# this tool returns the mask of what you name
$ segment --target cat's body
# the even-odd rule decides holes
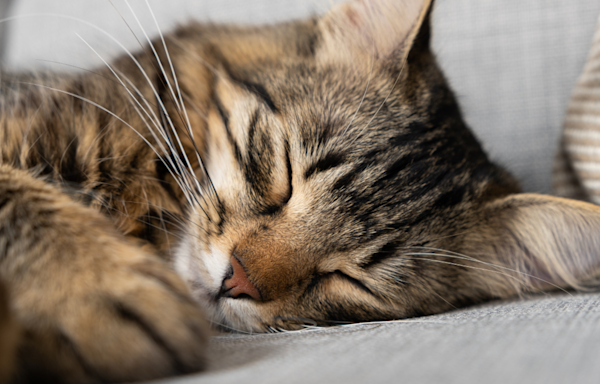
[[[225,329],[257,332],[298,328],[305,322],[321,324],[390,319],[429,314],[539,288],[580,287],[598,277],[595,233],[600,214],[593,205],[535,195],[519,195],[516,181],[489,160],[463,122],[457,105],[429,49],[429,1],[356,1],[337,7],[323,18],[268,27],[231,27],[190,25],[166,37],[167,54],[160,39],[154,43],[162,68],[149,51],[117,60],[110,68],[66,77],[3,75],[0,131],[0,276],[8,286],[14,318],[21,332],[17,376],[32,379],[37,374],[72,382],[145,379],[201,369],[208,330],[204,317]],[[187,287],[168,266],[172,263]]]

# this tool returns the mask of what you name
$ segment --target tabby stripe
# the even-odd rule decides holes
[[[229,125],[229,115],[225,110],[219,97],[217,95],[214,100],[217,111],[220,116],[222,121],[224,125],[228,140],[230,144],[233,148],[236,160],[238,161],[239,165],[243,166],[244,163],[240,149],[236,141],[231,132]]]
[[[370,268],[373,266],[381,263],[388,259],[392,258],[396,256],[396,252],[399,247],[399,242],[395,239],[388,242],[383,245],[367,259],[358,264],[359,266],[366,269]]]
[[[77,154],[79,146],[79,137],[74,136],[69,142],[66,149],[63,150],[63,154],[60,161],[58,173],[64,182],[77,184],[79,186],[88,180],[84,167],[79,160]]]
[[[246,156],[247,163],[243,169],[246,180],[249,184],[261,197],[268,193],[269,185],[269,179],[268,170],[264,168],[266,162],[268,165],[272,152],[272,147],[269,139],[264,136],[257,141],[256,138],[257,126],[259,118],[259,111],[255,110],[250,119],[248,130],[248,146]],[[266,148],[261,148],[260,144],[264,144]]]
[[[255,141],[256,127],[258,122],[259,114],[258,110],[255,110],[252,114],[248,127],[248,153],[250,157],[250,155],[259,156],[256,152],[257,148]]]
[[[372,296],[376,296],[375,295],[363,282],[344,273],[340,271],[337,271],[333,273],[333,274],[342,278],[349,282],[355,287],[367,293]]]
[[[437,198],[433,205],[434,207],[441,208],[445,208],[453,206],[463,201],[467,191],[466,187],[463,185],[458,185],[450,190],[443,193]]]
[[[338,270],[333,272],[315,275],[311,280],[305,289],[305,294],[311,291],[324,279],[330,278],[336,276],[341,278],[345,280],[350,283],[357,288],[373,296],[377,297],[372,290],[367,287],[364,283],[359,280],[348,275]]]
[[[268,107],[273,113],[278,113],[279,110],[273,101],[273,99],[263,85],[247,80],[242,79],[235,75],[230,67],[224,59],[222,62],[224,71],[228,74],[230,79],[235,82],[242,86],[249,91],[259,97]]]
[[[323,172],[335,168],[345,163],[345,157],[342,153],[327,153],[323,158],[319,159],[307,168],[304,174],[304,178],[307,179],[317,173]]]
[[[174,372],[182,374],[191,372],[191,369],[187,368],[185,363],[180,358],[177,354],[153,328],[148,324],[146,320],[122,303],[118,302],[114,302],[114,308],[119,316],[120,315],[124,320],[130,321],[136,324],[160,347],[165,351],[170,358]]]
[[[395,160],[392,164],[388,165],[377,183],[380,183],[393,179],[399,176],[402,171],[407,170],[406,174],[402,175],[403,180],[413,178],[416,176],[421,176],[429,166],[424,160],[426,160],[430,157],[426,151],[421,151],[423,152],[410,153]]]
[[[363,162],[354,166],[353,169],[339,178],[337,180],[332,187],[333,190],[336,191],[340,190],[353,182],[357,177],[360,174],[367,169],[368,166],[371,165],[371,162]]]
[[[289,191],[288,195],[283,203],[284,205],[288,202],[291,197],[293,193],[293,184],[292,182],[293,178],[291,161],[290,156],[290,148],[289,141],[286,139],[284,142],[284,147],[286,159],[286,165],[288,177],[288,181]]]
[[[233,80],[239,83],[244,86],[247,90],[251,92],[260,98],[269,108],[273,113],[278,113],[279,110],[273,101],[271,96],[264,87],[260,84],[248,81],[233,78]]]
[[[100,382],[108,382],[109,380],[105,376],[100,374],[83,356],[83,355],[76,346],[76,345],[65,333],[60,330],[56,330],[56,340],[72,353],[71,354],[75,359],[88,377]],[[39,371],[36,369],[26,369],[25,377],[27,377],[26,382],[61,382],[57,378],[53,378],[50,372]],[[27,367],[27,363],[23,364]]]

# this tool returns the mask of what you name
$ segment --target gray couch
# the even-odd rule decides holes
[[[210,370],[202,374],[164,381],[171,383],[292,383],[296,382],[385,383],[597,383],[600,379],[600,294],[571,294],[562,293],[494,303],[435,316],[394,322],[361,324],[270,335],[222,335],[212,338]],[[434,47],[463,108],[466,118],[493,158],[517,175],[527,191],[550,192],[552,163],[562,119],[570,92],[583,65],[600,11],[600,0],[438,0],[434,16]],[[89,67],[98,61],[73,33],[78,32],[108,57],[118,54],[118,49],[86,25],[52,16],[31,16],[10,23],[5,65],[17,68],[47,66],[65,70],[64,64]],[[329,1],[303,0],[152,0],[151,4],[164,30],[190,17],[219,21],[267,22],[305,16],[325,10]],[[47,13],[67,14],[97,23],[133,48],[137,45],[109,2],[86,0],[19,0],[12,9],[14,14]],[[134,3],[146,25],[152,25],[139,0]],[[116,2],[123,14],[127,12],[122,3]]]

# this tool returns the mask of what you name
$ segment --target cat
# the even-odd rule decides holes
[[[327,325],[428,315],[483,301],[554,289],[584,289],[597,285],[600,211],[595,205],[555,197],[519,193],[518,181],[489,160],[466,124],[429,46],[432,0],[350,0],[313,19],[259,27],[190,24],[158,39],[139,53],[125,56],[93,72],[65,75],[4,73],[1,80],[0,151],[0,275],[10,297],[10,313],[0,310],[1,335],[19,335],[18,341],[2,339],[0,353],[14,357],[13,378],[18,381],[109,382],[143,380],[203,370],[211,325],[225,331],[260,332],[301,329],[305,324]]]

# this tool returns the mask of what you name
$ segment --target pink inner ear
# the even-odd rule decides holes
[[[351,59],[366,55],[378,58],[386,58],[403,47],[410,48],[417,33],[431,4],[431,0],[355,0],[335,6],[321,21],[323,36],[325,42],[323,52],[325,56],[337,58],[349,54]]]
[[[360,25],[360,21],[361,19],[356,10],[352,8],[346,8],[345,12],[348,20],[352,26],[358,28]]]

